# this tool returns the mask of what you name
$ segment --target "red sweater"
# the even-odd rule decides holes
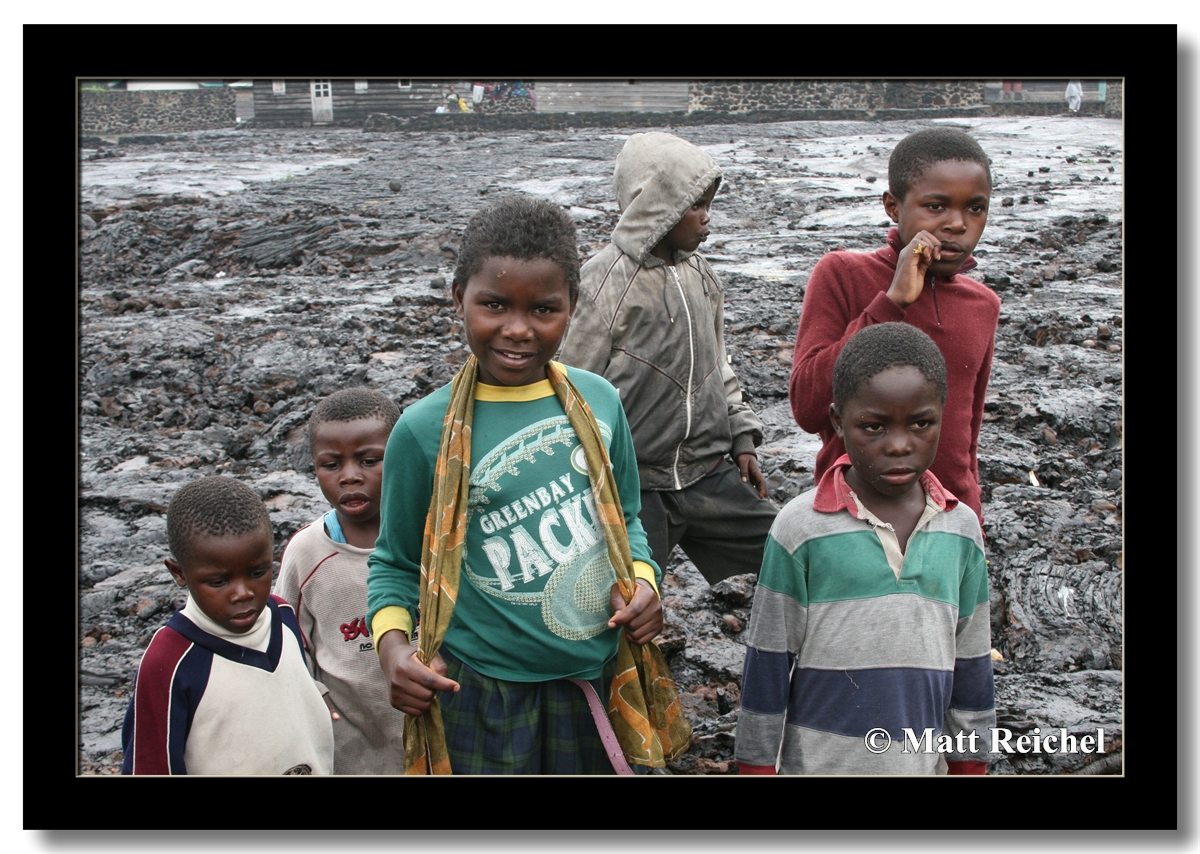
[[[871,254],[836,251],[823,257],[813,270],[805,292],[789,387],[789,397],[794,417],[803,430],[820,435],[824,443],[816,458],[816,481],[845,451],[844,443],[838,439],[829,419],[834,364],[845,343],[859,330],[872,323],[904,321],[926,332],[936,342],[947,363],[948,394],[937,455],[930,470],[954,495],[974,510],[982,521],[977,449],[1001,300],[990,289],[960,273],[976,266],[972,256],[954,276],[928,279],[918,299],[906,309],[901,309],[885,295],[893,279],[900,247],[898,232],[894,227],[888,233],[888,245]]]

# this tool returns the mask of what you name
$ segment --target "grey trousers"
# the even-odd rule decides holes
[[[679,545],[710,584],[735,575],[758,572],[761,566],[765,540],[779,508],[769,499],[760,499],[754,489],[742,481],[739,468],[727,459],[696,483],[677,491],[642,490],[640,520],[646,532],[653,558],[664,571],[674,546]]]

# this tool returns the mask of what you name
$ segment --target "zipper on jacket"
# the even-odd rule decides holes
[[[689,306],[678,274],[674,265],[665,265],[673,277],[680,294],[685,311],[688,324],[689,340],[689,355],[690,359],[688,379],[685,391],[685,432],[683,438],[677,447],[672,472],[676,490],[683,488],[677,471],[683,443],[689,438],[692,421],[692,405],[691,396],[694,379],[695,351],[693,325]]]
[[[929,282],[930,290],[935,311],[935,317],[938,325],[941,326],[940,317],[940,313],[938,309],[936,294],[936,285],[934,277],[931,275],[929,278]]]

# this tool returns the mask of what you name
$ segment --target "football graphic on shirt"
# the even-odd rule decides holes
[[[596,509],[581,447],[564,414],[529,425],[507,438],[472,467],[467,525],[478,527],[483,536],[482,547],[494,575],[489,577],[463,563],[478,590],[513,603],[539,607],[545,624],[555,635],[575,641],[595,637],[607,629],[610,589],[616,579]],[[547,459],[566,452],[573,465],[566,475],[558,461]],[[611,430],[601,422],[601,432],[608,438]]]

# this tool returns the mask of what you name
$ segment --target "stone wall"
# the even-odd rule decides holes
[[[957,108],[978,106],[984,104],[983,85],[981,81],[811,80],[711,80],[692,83],[689,94],[689,109],[733,113],[761,110],[850,110],[870,113],[878,110],[897,109]]]
[[[1052,99],[1053,103],[1030,101],[999,102],[986,97],[986,82],[982,80],[710,80],[693,82],[689,88],[689,112],[721,113],[732,116],[751,113],[775,114],[796,113],[808,118],[903,118],[903,111],[916,111],[910,115],[924,117],[943,117],[957,110],[986,115],[1054,115],[1065,111],[1062,99]],[[1112,117],[1121,117],[1122,84],[1118,81],[1107,81],[1107,100],[1103,102],[1084,102],[1082,113]]]
[[[985,101],[983,81],[948,81],[944,80],[920,81],[903,81],[893,80],[884,82],[886,94],[885,107],[893,109],[912,109],[973,107],[983,105]]]
[[[105,135],[138,133],[172,133],[233,127],[237,124],[236,90],[227,87],[217,88],[177,90],[132,90],[80,91],[79,134]]]
[[[709,80],[693,82],[689,88],[689,112],[699,111],[733,113],[750,112],[760,110],[793,110],[836,109],[871,110],[884,107],[886,81],[748,80]]]

